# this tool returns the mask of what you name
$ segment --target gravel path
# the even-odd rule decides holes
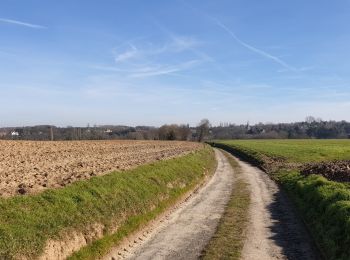
[[[106,259],[186,259],[198,259],[209,240],[215,232],[217,225],[231,194],[234,178],[233,170],[225,156],[215,148],[216,157],[218,161],[218,167],[215,174],[207,184],[171,213],[154,225],[152,229],[140,234],[128,247],[123,250],[117,249],[103,259]],[[242,260],[293,259],[320,259],[307,232],[294,211],[292,205],[276,184],[266,173],[244,162],[239,161],[244,177],[249,184],[251,189],[252,204],[250,208],[249,225],[242,255]]]
[[[285,194],[281,191],[277,184],[264,172],[244,162],[239,161],[246,179],[251,188],[251,196],[252,200],[250,210],[250,219],[248,231],[242,254],[242,260],[293,259],[301,260],[306,259],[319,259],[318,255],[304,226],[297,216],[293,208]]]
[[[233,171],[225,156],[220,151],[215,150],[216,157],[218,161],[218,166],[214,175],[206,185],[184,203],[156,228],[145,238],[143,236],[143,241],[121,256],[117,252],[108,256],[109,259],[118,259],[122,258],[131,259],[184,259],[188,260],[193,259],[198,259],[202,251],[214,233],[218,222],[228,201],[232,189],[233,179]]]

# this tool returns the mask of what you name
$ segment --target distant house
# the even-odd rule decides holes
[[[22,137],[24,132],[23,129],[14,129],[14,130],[10,132],[11,137],[13,138],[17,138]]]
[[[12,131],[11,134],[12,137],[18,137],[20,135],[19,132],[15,131]]]

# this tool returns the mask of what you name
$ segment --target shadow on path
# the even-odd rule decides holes
[[[312,239],[305,225],[296,210],[294,205],[289,199],[283,190],[279,189],[273,195],[272,202],[267,207],[267,211],[271,214],[272,224],[269,228],[272,235],[270,239],[274,241],[282,250],[287,259],[294,259],[298,260],[309,259],[322,259],[321,255],[318,252],[317,248]]]

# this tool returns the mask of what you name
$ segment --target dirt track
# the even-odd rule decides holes
[[[311,240],[303,225],[297,216],[292,206],[286,196],[277,185],[266,173],[244,162],[239,161],[246,179],[251,188],[251,196],[252,200],[250,210],[250,220],[247,235],[242,254],[242,259],[247,260],[290,259],[295,259],[300,260],[305,259],[319,259],[318,255],[312,244]]]
[[[148,234],[143,234],[140,240],[136,239],[134,244],[124,249],[118,248],[104,259],[198,259],[202,251],[214,233],[218,222],[231,193],[234,179],[234,173],[225,156],[216,149],[216,156],[218,160],[218,168],[215,174],[208,184],[165,219],[161,220],[158,226]],[[318,255],[312,244],[311,240],[303,225],[298,219],[289,201],[267,174],[246,163],[239,161],[243,171],[244,177],[250,185],[252,200],[250,211],[250,220],[245,243],[242,254],[242,259],[247,260],[288,259],[319,259]]]
[[[147,237],[142,237],[144,241],[130,249],[128,249],[129,253],[123,252],[124,257],[119,255],[117,250],[105,259],[118,259],[122,258],[131,259],[196,259],[200,256],[203,249],[215,231],[218,222],[224,210],[225,205],[228,201],[232,189],[233,179],[233,171],[224,155],[220,152],[216,150],[216,156],[218,160],[218,167],[212,179],[196,194],[184,203],[174,212],[150,233]]]
[[[49,188],[59,188],[78,180],[87,179],[93,176],[100,175],[116,170],[123,171],[147,163],[183,155],[199,148],[202,145],[192,142],[168,141],[57,141],[53,142],[31,141],[0,141],[0,196],[8,197],[18,194],[27,194],[36,193]]]

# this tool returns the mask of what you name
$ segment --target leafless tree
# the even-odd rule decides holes
[[[211,126],[209,120],[207,119],[202,119],[198,125],[196,130],[197,134],[197,138],[198,142],[202,142],[209,134],[209,130]]]
[[[179,134],[180,140],[185,141],[186,141],[190,140],[191,136],[191,130],[189,126],[190,125],[181,125],[178,130]]]

